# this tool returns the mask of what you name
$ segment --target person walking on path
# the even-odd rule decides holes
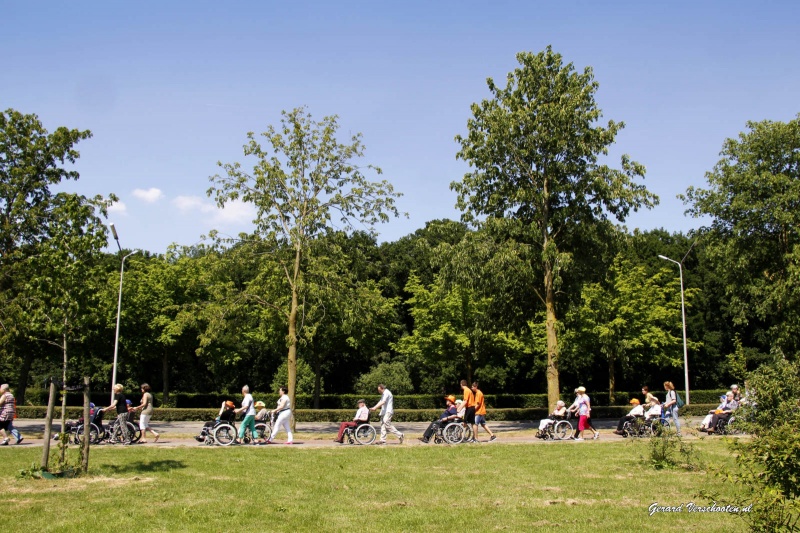
[[[244,418],[239,428],[238,437],[232,444],[239,444],[243,443],[244,436],[247,429],[249,428],[253,439],[253,444],[255,444],[256,433],[255,424],[255,417],[256,413],[254,400],[250,392],[249,386],[245,385],[242,389],[243,400],[240,408],[235,410],[236,414],[244,413]]]
[[[13,421],[16,416],[16,405],[14,396],[10,393],[10,388],[8,384],[2,384],[0,387],[0,430],[3,436],[3,439],[0,445],[8,445],[8,438],[7,431],[13,435],[16,440],[15,444],[20,444],[24,439],[19,432],[13,425]]]
[[[150,387],[148,383],[143,383],[140,388],[142,393],[141,404],[134,409],[140,411],[139,427],[141,432],[141,438],[140,442],[147,443],[146,436],[148,429],[154,437],[153,442],[158,442],[159,434],[152,429],[149,424],[153,411],[153,396],[150,392]]]
[[[467,380],[461,380],[460,384],[463,394],[463,403],[462,407],[465,409],[464,416],[464,424],[473,426],[473,434],[472,439],[466,442],[477,442],[477,427],[475,423],[476,406],[475,397],[471,389],[467,385]]]
[[[380,401],[369,410],[374,411],[380,408],[380,414],[381,426],[380,439],[377,444],[386,444],[387,431],[397,436],[401,445],[405,438],[403,433],[397,430],[392,423],[392,418],[394,413],[393,404],[393,395],[384,384],[379,384],[377,389],[381,396]]]
[[[669,413],[672,419],[676,429],[676,435],[681,438],[681,430],[678,415],[677,394],[673,384],[669,380],[663,383],[665,391],[667,392],[665,401],[662,405],[662,411],[664,414]]]
[[[114,394],[114,399],[108,407],[99,410],[104,413],[116,407],[117,415],[117,426],[123,437],[123,445],[128,445],[132,444],[127,425],[129,415],[127,402],[124,392],[124,388],[122,384],[115,384],[113,388]]]
[[[293,444],[293,436],[290,423],[291,417],[291,401],[289,396],[287,387],[279,387],[279,393],[280,397],[278,398],[276,409],[269,414],[274,417],[275,422],[273,428],[272,433],[266,442],[268,444],[273,442],[280,428],[283,427],[287,434],[287,439],[286,444],[290,445]]]
[[[476,405],[475,410],[475,422],[473,425],[473,435],[475,440],[477,441],[478,429],[479,426],[483,428],[490,436],[490,441],[494,441],[498,437],[486,426],[486,415],[485,398],[483,393],[479,388],[477,380],[472,383],[471,389],[474,395],[474,400]]]

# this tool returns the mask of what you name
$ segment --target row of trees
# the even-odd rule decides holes
[[[252,170],[239,163],[219,163],[223,173],[211,177],[210,195],[222,206],[235,199],[254,204],[257,214],[253,231],[230,240],[211,234],[201,246],[173,246],[165,255],[132,256],[126,270],[119,375],[131,384],[148,380],[168,396],[169,391],[237,390],[244,382],[261,392],[287,382],[291,392],[370,392],[378,381],[389,382],[395,392],[436,393],[453,389],[458,378],[480,379],[488,391],[547,392],[550,403],[579,383],[598,389],[632,388],[682,376],[680,288],[675,267],[657,259],[658,254],[684,259],[692,387],[715,387],[740,378],[772,353],[797,357],[798,228],[800,121],[751,123],[739,138],[725,141],[719,164],[707,175],[707,188],[690,188],[684,197],[691,215],[712,217],[712,225],[688,236],[663,230],[630,232],[620,225],[632,210],[654,206],[659,200],[640,184],[646,169],[625,155],[615,168],[604,157],[624,123],[601,124],[592,70],[577,71],[549,48],[539,54],[521,53],[503,88],[488,80],[491,98],[474,105],[458,155],[472,170],[453,184],[463,221],[437,220],[398,241],[378,244],[374,225],[400,214],[394,204],[397,194],[388,181],[372,181],[381,169],[358,163],[365,153],[359,134],[341,143],[335,116],[317,122],[303,108],[284,113],[280,126],[249,137],[244,149]],[[87,374],[99,383],[109,383],[119,257],[101,251],[108,237],[101,220],[114,196],[92,198],[51,192],[51,186],[79,176],[62,168],[79,156],[73,146],[91,134],[62,128],[48,134],[36,117],[9,110],[2,114],[0,177],[0,369],[3,379],[18,383],[18,396],[59,367],[65,383]]]

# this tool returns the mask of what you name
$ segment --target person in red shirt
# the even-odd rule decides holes
[[[472,391],[468,386],[466,380],[461,380],[460,384],[462,388],[463,396],[463,407],[465,408],[464,423],[473,426],[474,430],[472,439],[468,442],[477,442],[475,436],[475,432],[477,428],[475,424],[476,404],[474,395]]]
[[[476,405],[475,409],[475,422],[473,425],[473,435],[475,440],[477,440],[478,428],[480,425],[490,436],[490,441],[494,441],[498,437],[486,426],[486,414],[485,399],[483,393],[478,387],[478,381],[472,383],[471,390],[474,396],[474,400]]]

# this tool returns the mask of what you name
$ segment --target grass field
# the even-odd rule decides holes
[[[446,446],[341,447],[328,449],[276,446],[249,448],[205,448],[107,447],[92,449],[90,477],[58,480],[19,479],[18,471],[40,460],[41,448],[8,448],[0,451],[0,473],[6,481],[7,518],[27,531],[323,531],[459,531],[558,529],[565,531],[689,530],[730,532],[744,530],[744,521],[730,514],[658,513],[649,517],[648,508],[652,503],[674,506],[689,502],[706,503],[696,496],[701,488],[725,489],[721,482],[703,471],[655,470],[644,465],[647,443],[559,443],[533,445],[509,444]],[[731,460],[722,440],[705,440],[696,444],[704,464],[720,464]]]

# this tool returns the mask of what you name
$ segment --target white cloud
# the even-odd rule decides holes
[[[198,212],[210,215],[210,223],[219,224],[228,226],[246,224],[252,222],[256,213],[255,209],[251,204],[238,200],[229,201],[224,208],[220,209],[215,204],[197,196],[178,196],[172,202],[175,207],[183,214],[188,214],[192,212]]]
[[[127,207],[123,201],[117,201],[108,208],[108,212],[111,213],[123,215],[127,215]]]
[[[145,202],[149,203],[153,203],[164,197],[163,193],[160,189],[156,188],[150,188],[148,189],[136,189],[132,192],[133,196]]]

